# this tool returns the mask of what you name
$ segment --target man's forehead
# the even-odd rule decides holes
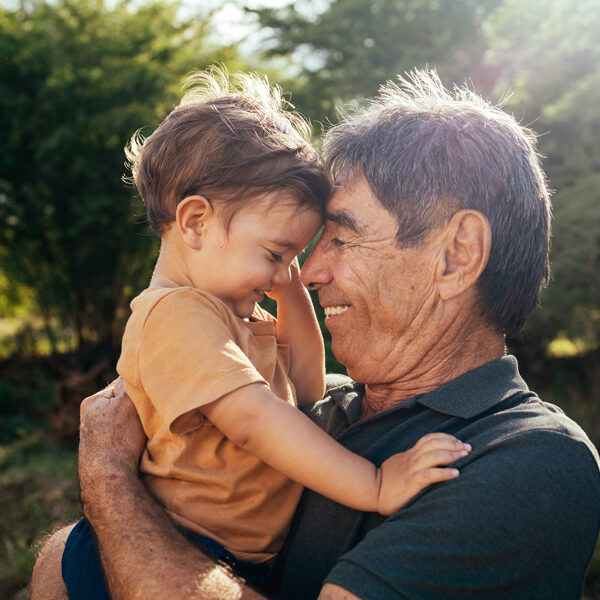
[[[363,175],[356,173],[350,173],[343,176],[337,176],[333,184],[333,191],[330,202],[341,196],[350,196],[354,198],[359,198],[363,199],[368,198],[375,198],[371,187]]]
[[[343,179],[336,179],[333,185],[333,190],[327,205],[327,213],[336,214],[342,212],[352,212],[352,209],[356,210],[355,205],[358,204],[357,199],[361,196],[359,188],[363,186],[357,186],[355,180]]]
[[[365,209],[373,198],[370,188],[367,183],[363,180],[345,178],[344,180],[336,180],[333,187],[333,193],[328,203],[326,213],[326,220],[347,228],[357,233],[363,232],[367,227],[367,223],[365,219]]]

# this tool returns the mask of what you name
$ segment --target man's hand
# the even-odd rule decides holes
[[[88,496],[94,493],[100,481],[104,481],[114,473],[114,466],[118,465],[120,469],[127,469],[137,474],[139,458],[145,446],[146,438],[134,406],[126,393],[121,379],[117,379],[105,389],[83,400],[80,410],[80,421],[79,472],[82,499],[85,507]]]

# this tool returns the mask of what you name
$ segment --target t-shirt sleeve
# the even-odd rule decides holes
[[[340,586],[364,599],[455,599],[474,598],[523,600],[532,598],[577,597],[598,531],[600,480],[597,465],[587,446],[559,434],[539,432],[524,438],[515,438],[496,451],[478,456],[474,448],[471,463],[463,466],[458,479],[434,487],[374,528],[351,550],[339,558],[325,581]],[[526,453],[521,452],[523,443],[529,446]],[[553,437],[550,446],[555,450],[549,453],[549,436]]]
[[[197,409],[243,386],[258,382],[266,383],[236,342],[223,308],[207,297],[192,290],[180,290],[164,297],[152,308],[143,327],[139,355],[138,369],[140,383],[161,417],[170,426],[172,433],[184,433],[200,425],[202,416]]]
[[[273,316],[270,312],[265,309],[258,304],[256,304],[254,308],[253,315],[254,318],[259,320],[277,322],[277,318]]]

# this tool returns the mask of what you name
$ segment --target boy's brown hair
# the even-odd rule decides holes
[[[187,196],[202,195],[219,206],[226,228],[236,210],[247,201],[273,191],[283,191],[298,203],[323,211],[331,190],[330,181],[309,141],[311,129],[309,123],[298,114],[287,111],[279,89],[270,85],[265,77],[245,74],[230,77],[224,69],[214,68],[195,74],[188,79],[188,89],[178,107],[169,114],[149,138],[145,139],[137,131],[126,149],[135,185],[146,206],[150,229],[159,236],[175,218],[177,204]]]

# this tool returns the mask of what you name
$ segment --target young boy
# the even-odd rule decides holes
[[[320,228],[331,185],[309,143],[309,125],[283,109],[279,94],[258,77],[243,76],[234,90],[222,72],[200,73],[180,104],[145,142],[132,141],[129,153],[136,185],[147,209],[151,229],[161,237],[161,250],[149,288],[134,299],[117,368],[136,407],[148,439],[140,465],[146,484],[184,533],[214,558],[227,561],[246,579],[261,578],[282,546],[303,485],[355,509],[390,515],[425,486],[457,476],[455,469],[432,469],[464,456],[469,449],[451,436],[436,434],[423,439],[410,451],[390,458],[380,468],[341,447],[296,408],[319,400],[324,392],[324,355],[322,338],[308,293],[301,285],[296,257],[312,240]],[[63,556],[63,571],[68,588],[78,534],[76,527]],[[266,293],[277,301],[277,320],[257,305]]]

